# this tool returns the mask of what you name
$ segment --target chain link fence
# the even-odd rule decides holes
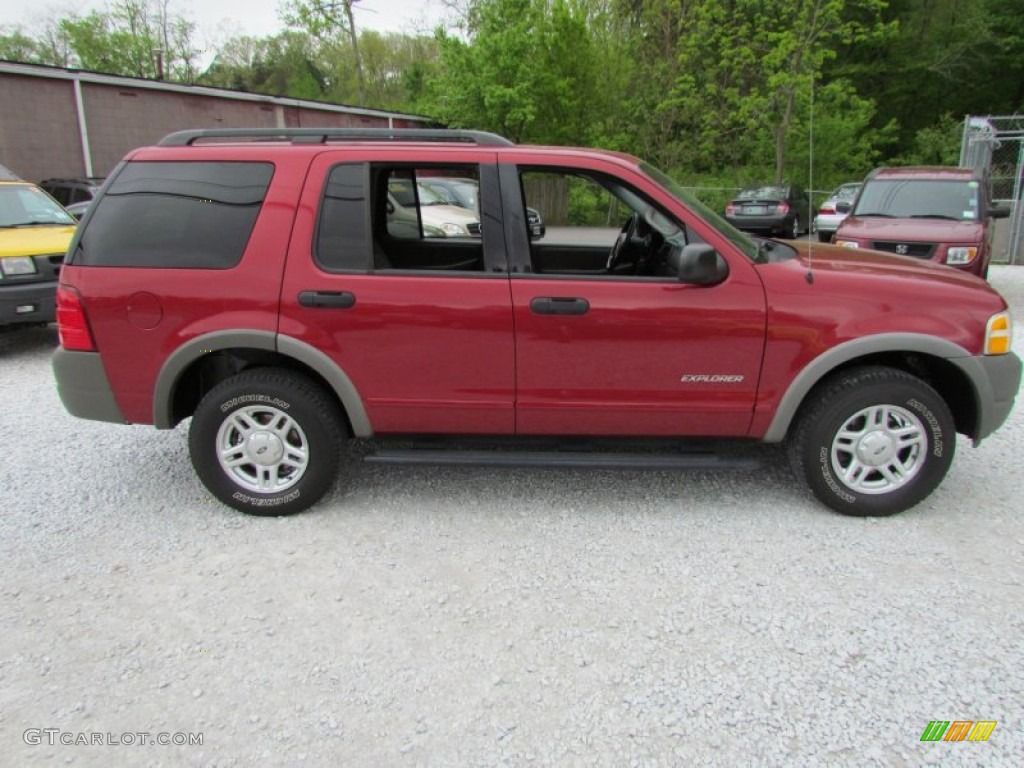
[[[970,116],[965,118],[959,165],[989,170],[993,201],[1009,206],[1011,212],[1007,219],[996,219],[992,261],[996,263],[1024,264],[1024,163],[1024,115],[1008,116]]]

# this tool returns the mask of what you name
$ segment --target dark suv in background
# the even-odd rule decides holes
[[[969,168],[949,167],[894,167],[876,169],[867,176],[854,202],[838,202],[836,211],[850,213],[837,228],[833,243],[850,248],[868,248],[944,264],[987,278],[994,232],[991,220],[1008,216],[1009,209],[992,203],[988,179],[983,173]]]
[[[83,178],[53,178],[44,180],[38,185],[48,193],[77,218],[81,218],[89,204],[96,196],[104,180],[104,177],[87,177]]]

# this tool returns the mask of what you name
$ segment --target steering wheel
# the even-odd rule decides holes
[[[610,273],[622,265],[620,262],[624,261],[623,257],[629,245],[637,234],[640,219],[639,214],[633,213],[627,220],[623,226],[610,252],[606,265],[606,271]]]

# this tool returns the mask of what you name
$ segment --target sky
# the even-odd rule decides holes
[[[260,37],[280,32],[284,26],[277,19],[278,0],[171,0],[171,9],[198,23],[196,38],[198,45],[214,45],[228,38],[244,34]],[[373,29],[383,32],[429,33],[445,17],[445,8],[440,0],[357,0],[354,14],[357,29]],[[71,14],[84,15],[109,5],[102,0],[1,0],[0,5],[0,30],[19,25],[31,35],[33,25],[53,16],[59,17]]]

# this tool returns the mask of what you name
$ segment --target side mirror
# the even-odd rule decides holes
[[[393,215],[395,212],[395,207],[393,203],[389,200],[386,205],[386,210],[388,215]]]
[[[698,285],[715,285],[724,281],[729,273],[728,266],[724,259],[709,245],[702,243],[683,246],[681,250],[674,251],[669,258],[669,264],[676,272],[681,282]]]
[[[837,213],[848,214],[852,211],[852,204],[847,201],[837,201],[835,208],[836,208]]]
[[[1009,206],[1002,204],[994,203],[989,207],[988,214],[989,217],[994,219],[1009,218],[1011,211]]]

